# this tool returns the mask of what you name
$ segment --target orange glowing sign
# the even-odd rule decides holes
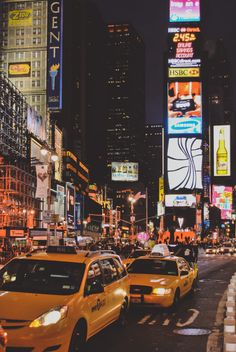
[[[30,62],[23,62],[21,63],[10,63],[8,69],[8,76],[11,77],[29,77],[31,72],[31,66]]]

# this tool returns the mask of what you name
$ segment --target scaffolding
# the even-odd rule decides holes
[[[0,227],[27,227],[30,219],[31,227],[38,225],[36,219],[39,212],[39,201],[35,199],[36,179],[35,177],[22,167],[8,164],[8,165],[2,164],[4,165],[0,165]]]
[[[10,157],[25,158],[27,157],[27,115],[26,102],[24,97],[16,87],[8,79],[3,72],[0,72],[0,154],[4,156]]]

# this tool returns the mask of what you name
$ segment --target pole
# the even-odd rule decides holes
[[[145,201],[146,205],[146,233],[147,235],[149,231],[148,230],[148,191],[146,186],[146,203]]]

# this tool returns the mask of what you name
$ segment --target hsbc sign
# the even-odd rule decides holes
[[[169,68],[168,73],[169,78],[178,78],[195,77],[200,77],[200,68],[196,67],[194,68]]]

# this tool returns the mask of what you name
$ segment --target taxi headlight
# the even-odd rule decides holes
[[[152,293],[157,295],[162,296],[166,295],[171,294],[172,290],[171,288],[154,288],[152,292]]]
[[[62,306],[50,310],[34,320],[35,321],[32,321],[29,327],[34,328],[42,327],[43,326],[47,326],[58,323],[61,320],[65,318],[67,314],[68,308],[67,306]]]

